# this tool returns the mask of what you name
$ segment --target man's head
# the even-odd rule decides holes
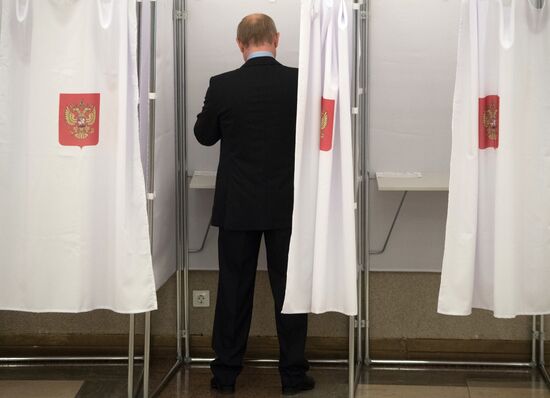
[[[238,26],[237,33],[237,43],[245,61],[246,61],[251,53],[257,51],[270,51],[275,57],[279,39],[279,34],[277,31],[274,21],[268,16],[264,14],[251,14],[242,19]]]

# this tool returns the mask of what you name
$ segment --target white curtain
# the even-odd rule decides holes
[[[357,312],[357,267],[355,225],[354,180],[350,94],[349,32],[352,23],[344,0],[302,0],[296,148],[293,226],[290,248],[286,291],[283,313],[321,313],[333,311],[355,316]]]
[[[135,0],[117,0],[105,1],[3,0],[0,38],[0,185],[4,192],[0,197],[0,309],[42,312],[78,312],[104,308],[123,313],[135,313],[157,309],[156,296],[149,242],[144,180],[138,139],[137,32]]]
[[[457,74],[455,89],[449,202],[445,248],[438,312],[453,315],[469,315],[473,307],[493,310],[495,316],[503,318],[550,313],[550,185],[550,79],[550,14],[548,4],[537,10],[529,0],[462,0]]]

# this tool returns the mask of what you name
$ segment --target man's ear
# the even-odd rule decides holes
[[[275,48],[277,48],[279,43],[280,35],[280,34],[278,31],[277,33],[274,40],[274,44]]]
[[[242,54],[243,52],[244,54],[244,52],[246,48],[242,42],[238,39],[236,39],[236,42]]]

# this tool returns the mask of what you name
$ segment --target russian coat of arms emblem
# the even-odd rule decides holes
[[[495,140],[497,138],[498,116],[498,110],[495,104],[490,104],[488,108],[485,111],[483,115],[483,122],[486,132],[487,137],[491,140]]]
[[[328,99],[322,98],[321,103],[320,144],[320,151],[331,151],[333,144],[334,114],[335,100]]]
[[[89,135],[94,133],[93,125],[95,123],[97,111],[95,106],[91,104],[86,104],[82,101],[79,102],[81,103],[68,105],[65,109],[65,120],[68,125],[72,127],[72,133],[75,138],[82,140],[88,138]]]
[[[498,95],[490,95],[479,99],[479,133],[478,137],[479,143],[479,148],[482,149],[492,148],[497,149],[499,145],[499,127],[500,99]]]
[[[100,94],[60,94],[59,117],[59,141],[61,145],[68,146],[78,146],[80,147],[97,145],[99,141],[99,118]]]

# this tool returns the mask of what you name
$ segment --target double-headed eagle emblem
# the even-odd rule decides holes
[[[96,108],[94,105],[86,104],[81,100],[78,104],[71,104],[66,107],[64,112],[65,120],[70,127],[71,125],[71,134],[76,138],[82,140],[86,139],[89,135],[94,133],[94,129],[92,127],[96,120]]]
[[[483,124],[485,128],[487,136],[490,140],[496,140],[498,135],[498,110],[496,104],[490,104],[488,109],[483,113]]]
[[[321,118],[321,138],[324,138],[324,131],[328,124],[328,112],[326,111],[322,111]]]

